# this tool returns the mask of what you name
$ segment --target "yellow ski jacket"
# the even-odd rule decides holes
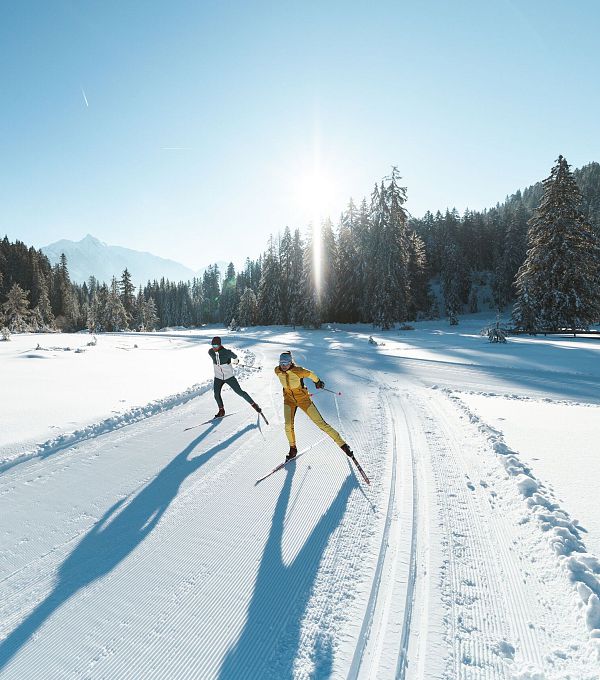
[[[304,378],[309,378],[315,383],[319,381],[318,376],[308,369],[299,366],[293,365],[285,372],[278,365],[274,370],[282,385],[283,391],[284,403],[297,406],[308,406],[311,402],[310,396],[308,390],[304,384]]]

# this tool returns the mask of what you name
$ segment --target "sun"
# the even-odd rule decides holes
[[[315,284],[319,297],[321,293],[322,265],[322,246],[321,225],[323,220],[330,215],[333,198],[335,194],[335,183],[332,178],[319,164],[315,164],[313,168],[300,176],[296,183],[297,200],[301,208],[312,228],[313,250],[313,261]]]

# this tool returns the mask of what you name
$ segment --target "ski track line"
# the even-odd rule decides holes
[[[215,482],[222,479],[229,471],[246,453],[247,441],[240,445],[238,440],[235,453],[230,453],[225,459],[215,463],[207,474],[202,474],[185,488],[170,505],[168,514],[162,518],[155,532],[164,532],[170,530],[172,536],[185,531],[185,527],[180,525],[179,517],[182,512],[187,512],[190,499],[197,498],[203,491],[202,498],[205,500],[216,493]],[[81,530],[74,536],[58,545],[54,546],[43,555],[37,557],[3,579],[0,583],[5,584],[30,569],[36,569],[37,575],[33,580],[28,580],[23,586],[32,591],[33,599],[39,599],[35,596],[41,591],[48,591],[56,575],[56,568],[44,572],[39,568],[41,563],[50,558],[59,556],[64,549],[82,536],[86,535],[92,527],[97,524],[98,519],[91,526]],[[162,548],[159,540],[151,549],[146,542],[137,548],[139,559],[144,559]],[[233,431],[220,433],[219,439],[213,446],[219,444],[245,429],[247,425],[243,427],[239,426]],[[2,600],[5,605],[19,598],[23,599],[23,591],[20,587],[18,592],[13,592],[11,596]],[[153,478],[151,478],[123,497],[132,499]],[[136,567],[131,560],[119,566],[121,575]],[[99,582],[86,587],[86,592],[90,593],[102,586]],[[90,557],[87,562],[81,564],[81,569],[85,570],[87,564],[93,562],[95,558]],[[23,619],[22,608],[20,612],[14,611],[12,615]],[[256,438],[258,431],[252,430],[247,433]],[[119,513],[127,509],[127,503],[119,509]],[[228,453],[225,448],[220,454]]]
[[[434,474],[445,493],[439,495],[443,509],[448,543],[446,580],[452,613],[452,636],[455,641],[452,678],[482,677],[499,678],[508,677],[509,669],[498,645],[516,642],[512,637],[516,634],[526,660],[540,663],[541,655],[536,633],[527,624],[533,610],[537,609],[537,603],[523,586],[522,574],[511,553],[509,536],[504,519],[497,517],[483,495],[481,483],[473,484],[473,459],[468,465],[454,430],[441,404],[435,399],[429,399],[426,408],[426,417],[430,420]],[[489,559],[497,553],[498,559]]]
[[[418,536],[418,531],[420,527],[419,514],[419,501],[420,495],[418,485],[418,479],[415,456],[415,438],[413,432],[414,425],[410,425],[406,406],[403,407],[404,420],[409,439],[410,453],[410,465],[412,481],[412,528],[408,582],[406,596],[406,600],[400,645],[400,650],[397,663],[395,676],[396,680],[404,680],[406,676],[413,610],[413,606],[416,599]],[[427,601],[421,603],[423,612],[427,612]],[[426,635],[422,639],[422,646],[425,646]]]
[[[134,424],[184,405],[209,392],[212,388],[213,379],[208,379],[181,392],[154,400],[144,405],[134,407],[114,416],[110,416],[69,433],[65,433],[36,445],[32,450],[23,452],[7,460],[0,460],[0,475],[6,471],[31,461],[43,461],[49,457],[56,459],[64,458],[75,451],[78,445],[88,441],[94,440],[103,435],[110,434]],[[256,374],[257,369],[250,365],[237,370],[236,376],[241,381]],[[243,358],[245,363],[255,363],[256,355],[249,350],[242,350],[251,356]]]
[[[480,510],[467,492],[468,488],[464,473],[457,461],[455,435],[440,419],[439,413],[430,411],[428,415],[431,458],[437,490],[439,508],[442,514],[441,520],[444,527],[445,567],[443,592],[451,612],[449,636],[453,651],[447,676],[454,679],[479,678],[506,678],[507,674],[502,660],[495,658],[491,647],[505,635],[505,607],[499,592],[493,592],[493,581],[490,577],[486,556],[492,554],[491,546],[482,545],[480,526]]]
[[[199,480],[178,496],[177,502],[172,504],[169,515],[161,520],[160,527],[162,534],[169,533],[169,538],[177,541],[177,536],[168,531],[171,525],[175,525],[177,529],[175,533],[185,532],[187,528],[178,522],[176,516],[182,511],[187,511],[190,498],[198,497],[199,487],[206,483],[210,483],[216,494],[214,474],[208,479]],[[145,644],[139,645],[148,649],[148,664],[146,658],[137,660],[138,664],[135,673],[132,677],[140,677],[141,666],[146,666],[149,674],[152,674],[152,643],[160,633],[160,630],[168,619],[170,627],[176,627],[179,612],[175,608],[172,615],[168,612],[163,611],[158,618],[154,616],[157,623],[151,627]],[[139,552],[135,561],[138,565],[149,559],[152,554],[159,550],[164,550],[165,545],[160,534],[154,533],[155,540],[153,546],[143,544],[135,549]],[[229,624],[239,627],[246,614],[232,606],[236,599],[235,590],[232,590],[221,604],[230,611]],[[103,642],[102,649],[89,664],[88,673],[99,662],[113,654],[115,643],[123,640],[118,635]],[[198,673],[192,677],[204,677],[215,665],[218,659],[209,655],[204,660],[197,659],[194,665]],[[126,589],[132,577],[132,586],[136,579],[135,568],[132,563],[124,564],[119,567],[119,578],[124,584]],[[131,659],[134,655],[121,655],[124,666],[115,677],[130,677],[128,670],[131,665]],[[233,582],[238,582],[243,576],[247,566],[244,562],[240,561]],[[83,596],[87,597],[91,596],[102,586],[98,583],[94,583],[86,588]],[[178,664],[173,664],[172,673],[170,670],[170,678],[183,677],[184,670],[178,668]],[[253,447],[248,442],[231,463],[229,467],[235,465],[238,459],[248,453],[245,449]],[[194,559],[192,555],[186,564],[185,572],[193,573]],[[208,647],[218,649],[217,640],[209,638],[206,642]],[[149,602],[146,608],[138,611],[137,614],[148,611],[151,619],[153,607]],[[274,485],[272,496],[275,503],[278,485]],[[269,653],[272,654],[278,641],[274,640]],[[203,501],[206,505],[207,497],[203,496]],[[215,523],[220,518],[215,517]],[[85,564],[80,567],[85,569]],[[294,602],[289,605],[294,607]],[[189,667],[186,667],[189,674]]]
[[[346,680],[358,680],[371,634],[376,605],[380,593],[382,572],[388,551],[395,550],[395,546],[390,546],[390,531],[395,504],[397,465],[396,424],[390,401],[386,394],[385,400],[392,426],[392,444],[391,475],[386,514],[377,563],[375,569],[371,589],[358,640]]]

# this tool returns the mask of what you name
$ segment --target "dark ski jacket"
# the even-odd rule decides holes
[[[207,351],[212,360],[214,365],[214,372],[215,378],[226,380],[234,376],[232,364],[231,366],[232,359],[237,359],[237,355],[232,351],[222,346],[216,351],[212,347]]]

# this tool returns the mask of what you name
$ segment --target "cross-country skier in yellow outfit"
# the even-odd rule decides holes
[[[316,425],[333,439],[349,457],[353,457],[353,452],[337,431],[325,421],[312,401],[308,390],[304,384],[304,379],[309,378],[314,382],[317,389],[324,389],[324,383],[318,376],[308,369],[294,365],[291,352],[287,351],[280,355],[279,364],[274,370],[283,387],[285,430],[290,446],[289,452],[285,460],[290,460],[297,455],[297,451],[294,427],[295,414],[298,408],[302,409]]]

